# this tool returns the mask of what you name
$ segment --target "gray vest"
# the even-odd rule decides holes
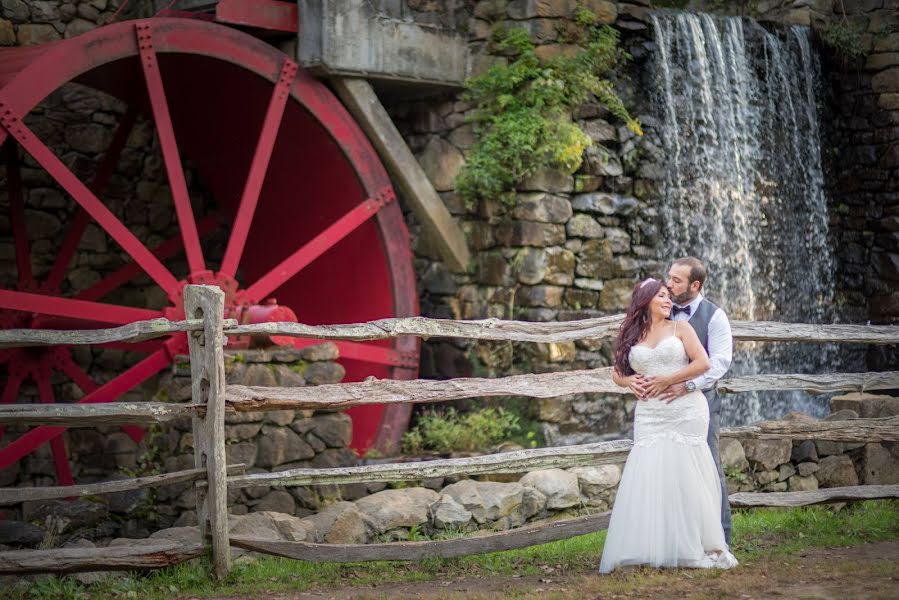
[[[707,353],[709,352],[708,337],[708,332],[709,324],[718,307],[707,300],[703,298],[696,310],[690,317],[688,322],[693,328]],[[713,413],[720,411],[720,399],[715,388],[708,390],[702,390],[708,399],[710,412]]]

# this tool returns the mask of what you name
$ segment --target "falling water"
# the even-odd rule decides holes
[[[808,28],[796,27],[771,33],[750,19],[714,17],[706,14],[664,13],[652,16],[657,47],[655,77],[657,111],[663,122],[661,133],[668,160],[663,207],[663,245],[666,255],[695,255],[703,258],[711,268],[706,294],[726,309],[732,319],[825,322],[834,321],[833,258],[828,236],[828,221],[816,103],[820,68],[810,44]],[[731,374],[832,371],[837,357],[835,349],[788,344],[740,344]],[[741,424],[799,409],[819,416],[826,412],[826,400],[801,394],[741,395],[724,402],[723,419],[727,424]]]

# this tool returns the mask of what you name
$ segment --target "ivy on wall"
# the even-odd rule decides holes
[[[511,53],[509,64],[497,64],[484,73],[467,81],[467,98],[477,106],[473,118],[476,141],[456,181],[456,191],[470,205],[484,199],[495,198],[509,204],[514,203],[516,184],[546,166],[572,173],[580,167],[584,151],[593,142],[571,118],[571,111],[593,95],[637,134],[642,135],[639,122],[631,116],[609,81],[602,77],[629,56],[619,48],[619,33],[609,26],[597,26],[592,11],[581,9],[576,12],[571,42],[579,49],[573,56],[560,55],[542,64],[528,32],[524,29],[494,30],[494,42],[499,50]]]

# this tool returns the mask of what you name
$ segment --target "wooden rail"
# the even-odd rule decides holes
[[[144,321],[140,321],[113,328],[86,330],[9,329],[0,331],[0,348],[57,345],[94,345],[115,342],[140,342],[176,333],[203,329],[203,319],[172,321],[162,318]],[[225,321],[225,327],[236,327],[238,322],[232,318]]]
[[[0,575],[51,573],[63,574],[94,571],[137,570],[154,569],[174,565],[203,555],[205,551],[203,544],[184,544],[160,540],[159,543],[98,548],[64,548],[48,550],[25,550],[0,552]]]

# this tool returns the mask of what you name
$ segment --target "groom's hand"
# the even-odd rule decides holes
[[[660,395],[659,399],[663,401],[667,404],[669,404],[677,398],[682,396],[687,393],[686,385],[683,383],[678,383],[670,386],[664,393]]]

